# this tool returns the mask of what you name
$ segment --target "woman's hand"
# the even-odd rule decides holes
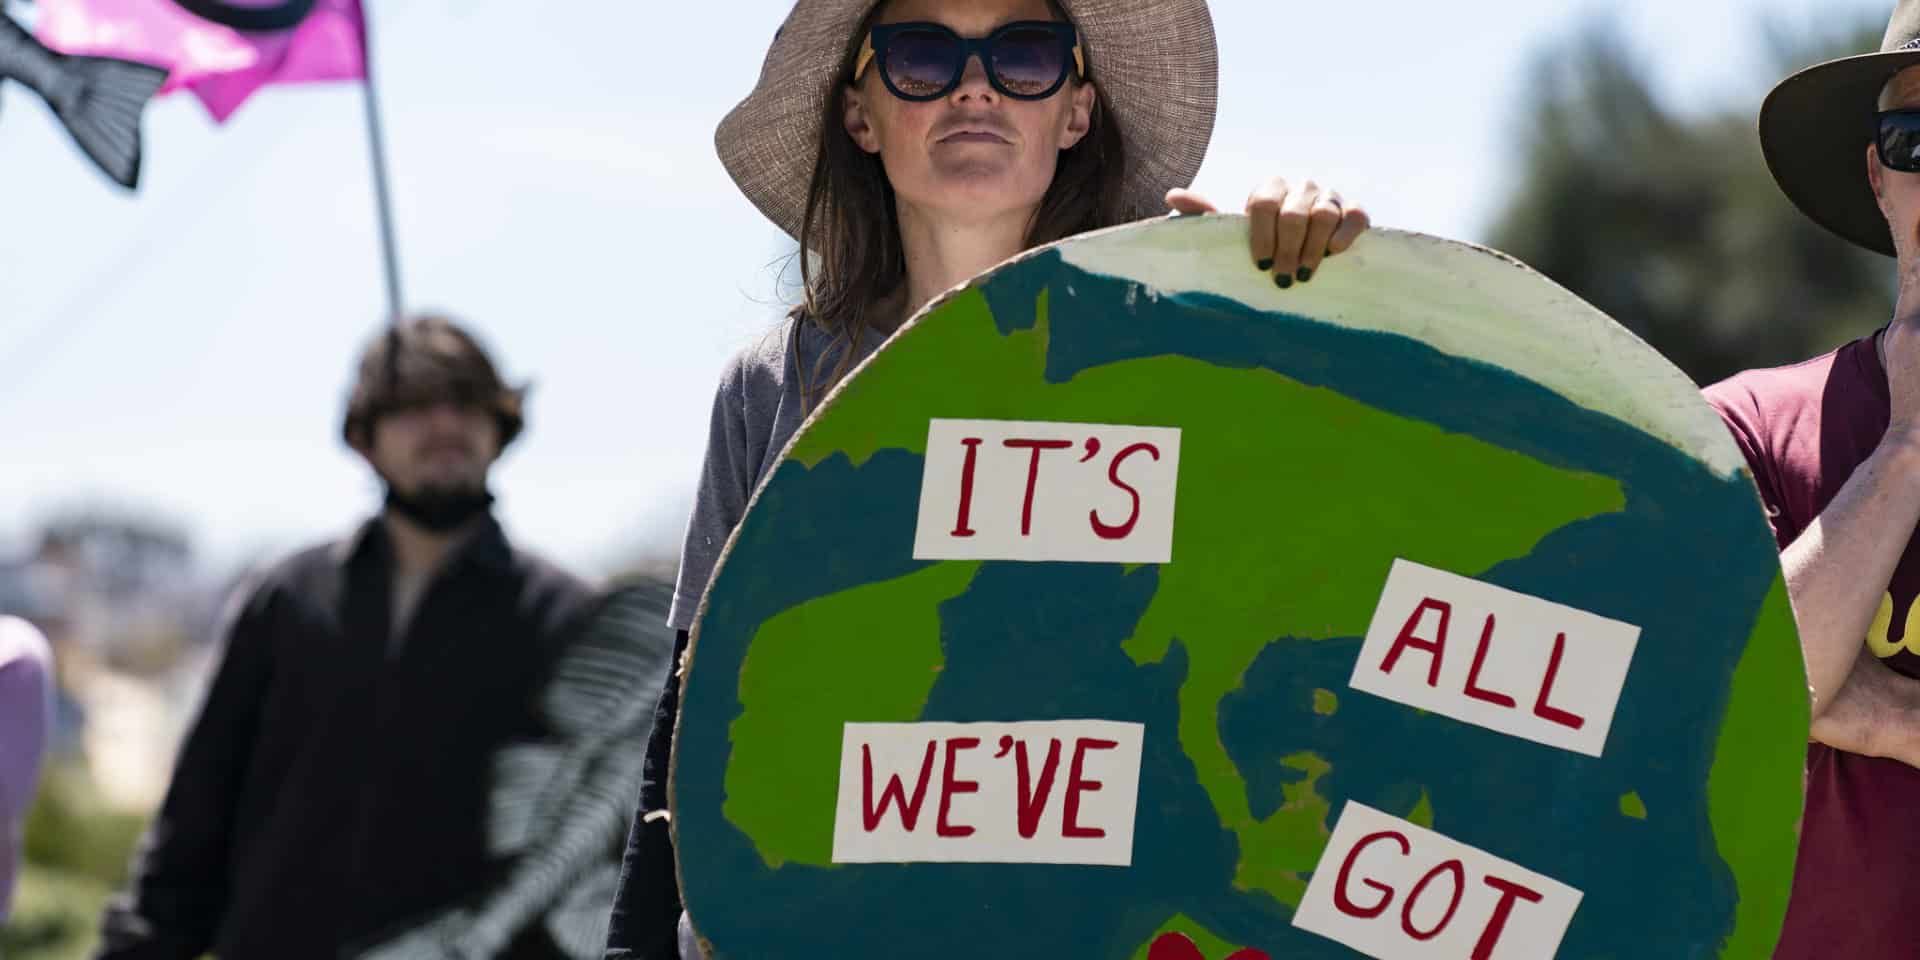
[[[1371,223],[1363,209],[1345,204],[1337,191],[1326,189],[1309,179],[1296,185],[1278,176],[1257,187],[1249,196],[1244,210],[1250,221],[1250,247],[1257,270],[1273,272],[1275,283],[1283,288],[1310,280],[1325,258],[1345,251]],[[1169,208],[1182,215],[1219,212],[1209,200],[1187,189],[1173,189],[1165,196]]]

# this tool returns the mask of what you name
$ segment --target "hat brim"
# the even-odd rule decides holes
[[[1768,94],[1759,113],[1759,133],[1763,155],[1778,185],[1790,200],[1812,220],[1857,245],[1890,256],[1896,255],[1892,237],[1867,178],[1865,150],[1874,136],[1873,126],[1878,95],[1887,81],[1903,69],[1920,64],[1920,49],[1850,56],[1809,67],[1785,79]]]
[[[1126,161],[1120,211],[1123,221],[1163,213],[1166,190],[1190,185],[1201,164],[1212,132],[1217,105],[1218,53],[1212,21],[1205,0],[1063,0],[1080,36],[1090,71],[1122,133]],[[758,209],[790,236],[798,238],[819,145],[820,127],[848,41],[877,0],[799,0],[773,41],[754,90],[722,120],[714,136],[717,151],[730,176]]]

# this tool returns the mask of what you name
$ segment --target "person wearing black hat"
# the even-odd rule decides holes
[[[1783,192],[1814,221],[1861,246],[1895,258],[1898,292],[1894,316],[1881,330],[1797,365],[1741,373],[1704,391],[1746,455],[1776,536],[1800,631],[1812,703],[1806,803],[1797,866],[1777,960],[1907,960],[1920,955],[1920,916],[1912,911],[1909,884],[1920,856],[1920,559],[1914,531],[1920,516],[1920,0],[1898,2],[1879,51],[1812,66],[1779,83],[1762,105],[1759,123],[1764,156]]]
[[[385,508],[345,539],[299,551],[236,591],[221,625],[222,657],[175,767],[165,799],[136,855],[126,891],[107,908],[101,960],[194,960],[209,952],[225,960],[330,960],[366,956],[566,959],[597,953],[614,880],[625,805],[607,805],[600,838],[579,848],[602,865],[594,904],[571,909],[576,929],[565,936],[545,922],[566,897],[515,898],[513,916],[491,910],[528,862],[565,831],[535,829],[549,808],[536,790],[558,769],[570,726],[541,705],[568,644],[594,620],[596,595],[575,577],[510,544],[491,513],[487,481],[493,463],[522,430],[523,390],[507,386],[476,339],[449,320],[428,315],[374,337],[363,356],[341,429],[345,440],[385,485]],[[571,863],[541,868],[583,882]]]

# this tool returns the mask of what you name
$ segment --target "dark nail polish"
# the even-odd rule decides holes
[[[1275,282],[1280,288],[1285,289],[1289,288],[1293,285],[1294,281],[1292,276],[1284,274],[1275,275]]]
[[[1310,280],[1314,272],[1312,268],[1303,266],[1299,268],[1296,274],[1298,280],[1304,283]]]
[[[1274,258],[1265,258],[1257,261],[1256,268],[1263,272],[1271,270],[1274,264]]]

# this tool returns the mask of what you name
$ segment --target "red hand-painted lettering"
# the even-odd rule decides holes
[[[1108,525],[1100,520],[1097,510],[1089,510],[1089,520],[1096,535],[1104,539],[1121,539],[1130,534],[1139,519],[1141,507],[1141,497],[1136,489],[1119,478],[1119,470],[1122,463],[1130,456],[1139,452],[1147,452],[1156,462],[1161,458],[1157,447],[1148,443],[1136,443],[1123,449],[1112,461],[1109,468],[1109,481],[1127,492],[1132,502],[1131,511],[1126,521],[1118,525]]]
[[[1434,867],[1414,886],[1403,906],[1401,922],[1403,931],[1415,940],[1424,941],[1432,939],[1448,926],[1459,908],[1463,895],[1465,880],[1463,863],[1457,859],[1450,859]],[[1435,926],[1428,931],[1419,931],[1413,924],[1412,913],[1429,883],[1442,873],[1451,873],[1453,878],[1453,891],[1448,908]]]
[[[1543,899],[1541,894],[1523,886],[1492,876],[1483,877],[1485,884],[1501,892],[1501,898],[1496,906],[1471,955],[1469,960],[1491,960],[1517,899],[1538,903]]]
[[[1081,791],[1091,792],[1100,790],[1103,784],[1099,781],[1083,779],[1083,761],[1087,751],[1112,749],[1118,746],[1117,741],[1081,737],[1076,740],[1065,801],[1063,836],[1077,838],[1100,838],[1106,835],[1104,828],[1089,828],[1079,826],[1077,821]]]
[[[976,781],[957,780],[954,774],[958,751],[979,747],[981,740],[975,737],[963,737],[947,739],[945,753],[946,763],[942,787],[942,797],[936,824],[937,835],[944,837],[966,837],[976,832],[973,826],[949,824],[949,818],[953,794],[977,792],[979,785]]]
[[[890,802],[898,805],[903,826],[909,832],[913,831],[924,799],[935,757],[936,742],[930,741],[927,745],[924,758],[911,802],[906,799],[904,784],[897,774],[889,775],[889,782],[881,794],[879,806],[875,808],[873,800],[873,786],[874,776],[870,745],[863,744],[863,808],[865,830],[869,833],[876,832]]]
[[[977,532],[969,526],[971,502],[973,497],[974,479],[977,462],[978,447],[983,442],[981,437],[968,437],[961,440],[966,449],[965,458],[963,462],[957,521],[951,535],[955,537],[972,537]]]
[[[1516,702],[1510,695],[1483,688],[1479,685],[1479,677],[1490,648],[1490,643],[1495,627],[1495,615],[1489,614],[1486,619],[1485,624],[1470,671],[1464,693],[1469,697],[1509,708],[1516,708]]]
[[[1548,701],[1565,652],[1566,635],[1560,632],[1556,637],[1549,664],[1537,697],[1534,711],[1535,715],[1552,722],[1577,730],[1585,725],[1585,718],[1550,705]]]
[[[1046,760],[1042,767],[1037,788],[1032,788],[1026,741],[1019,741],[1015,749],[1018,795],[1016,799],[1018,831],[1023,838],[1035,837],[1040,819],[1044,812],[1060,757],[1061,741],[1051,737]]]
[[[1378,892],[1381,896],[1376,904],[1366,907],[1359,906],[1348,895],[1349,880],[1355,862],[1362,851],[1370,845],[1381,840],[1390,839],[1399,844],[1403,856],[1410,854],[1411,846],[1406,837],[1397,831],[1381,831],[1367,835],[1354,845],[1344,860],[1338,873],[1333,895],[1336,908],[1347,915],[1365,919],[1376,917],[1385,911],[1390,904],[1394,894],[1393,889],[1375,880],[1363,878],[1362,883]]]
[[[1029,536],[1031,530],[1032,510],[1042,454],[1045,450],[1070,448],[1075,444],[1066,440],[1007,439],[1002,442],[1008,448],[1031,450],[1031,455],[1022,511],[1021,536]]]
[[[1428,686],[1436,686],[1441,669],[1452,606],[1447,602],[1431,598],[1424,598],[1402,627],[1392,646],[1381,663],[1380,671],[1390,674],[1403,651],[1410,647],[1430,653],[1432,658],[1428,674]],[[1439,612],[1438,631],[1433,638],[1425,638],[1415,635],[1424,615],[1429,609]]]

